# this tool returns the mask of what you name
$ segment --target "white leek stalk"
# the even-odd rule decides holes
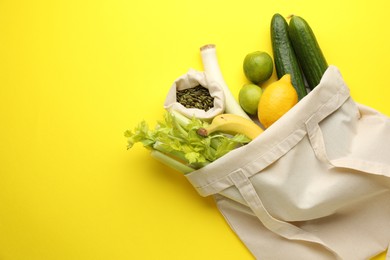
[[[208,44],[200,48],[202,63],[203,63],[204,71],[206,75],[216,81],[222,88],[224,92],[225,96],[225,113],[235,114],[251,120],[251,119],[238,103],[227,85],[222,75],[218,62],[216,51],[216,46],[213,44]]]

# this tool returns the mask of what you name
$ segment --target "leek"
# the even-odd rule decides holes
[[[213,44],[203,45],[200,49],[202,62],[203,63],[204,71],[208,77],[214,80],[220,85],[223,90],[225,97],[225,112],[228,113],[239,115],[245,118],[252,120],[242,108],[236,100],[226,83],[221,72],[218,62],[216,51],[216,46]]]

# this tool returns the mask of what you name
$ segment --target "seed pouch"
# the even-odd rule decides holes
[[[192,69],[188,69],[190,70],[185,74],[176,79],[169,90],[164,103],[164,108],[169,111],[174,110],[190,118],[195,117],[207,121],[211,121],[215,116],[223,113],[225,109],[225,101],[224,94],[223,90],[219,84],[211,78],[207,77],[206,73]],[[202,109],[193,107],[194,108],[188,108],[184,106],[184,105],[177,101],[177,96],[178,91],[180,91],[191,88],[194,88],[200,85],[208,90],[210,95],[213,99],[213,104],[211,108],[206,111]],[[193,96],[194,102],[202,103],[207,101],[202,101],[199,97]]]

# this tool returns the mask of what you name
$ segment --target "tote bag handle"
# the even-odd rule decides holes
[[[323,162],[328,164],[332,167],[341,168],[346,168],[366,173],[385,176],[390,178],[390,164],[386,164],[362,159],[358,158],[344,157],[334,159],[330,159],[327,152],[323,134],[319,123],[325,118],[332,113],[335,109],[331,106],[323,106],[319,111],[306,121],[306,130],[312,147],[317,159]],[[334,96],[334,102],[336,103],[342,101],[336,99],[347,98],[342,96]]]
[[[238,170],[229,175],[229,177],[232,182],[237,188],[244,199],[248,205],[263,224],[266,227],[273,232],[285,238],[293,240],[299,240],[318,244],[322,246],[327,250],[334,254],[337,260],[342,258],[334,251],[326,245],[326,243],[316,236],[290,223],[277,219],[270,214],[265,208],[252,183],[242,169],[238,169]]]

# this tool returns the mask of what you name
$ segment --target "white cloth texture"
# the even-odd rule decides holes
[[[199,71],[193,69],[189,69],[187,73],[183,75],[176,79],[169,90],[164,103],[164,108],[170,111],[174,110],[179,112],[184,115],[190,118],[195,117],[203,120],[210,121],[216,116],[224,112],[225,106],[225,98],[224,93],[222,88],[216,81],[209,77],[207,75],[205,72]],[[178,102],[176,92],[182,90],[195,87],[199,85],[209,90],[210,96],[214,99],[213,103],[213,107],[206,111],[196,108],[187,108]]]
[[[214,162],[198,170],[185,175],[201,196],[214,196],[219,209],[234,231],[257,259],[300,259],[340,259],[351,260],[368,259],[388,249],[390,241],[390,118],[375,110],[357,103],[351,98],[349,89],[337,67],[330,65],[318,86],[300,101],[282,117],[249,144],[236,149]]]

